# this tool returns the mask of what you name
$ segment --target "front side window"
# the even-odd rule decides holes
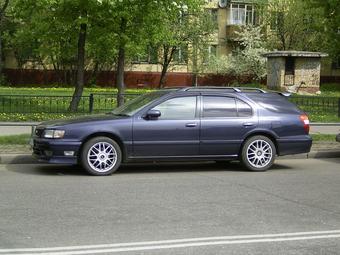
[[[196,97],[192,96],[194,97],[183,97],[173,98],[166,101],[160,104],[153,108],[155,110],[159,110],[161,113],[161,117],[160,115],[159,119],[194,119],[196,115],[196,107],[197,101]]]
[[[253,5],[239,4],[231,4],[230,11],[231,12],[230,15],[231,18],[230,23],[233,25],[255,25],[255,9]]]

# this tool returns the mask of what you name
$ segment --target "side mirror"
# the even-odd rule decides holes
[[[161,116],[161,112],[158,110],[149,110],[145,115],[145,117],[143,118],[148,119],[156,119],[160,117]]]

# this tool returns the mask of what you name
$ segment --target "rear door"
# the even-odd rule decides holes
[[[258,122],[257,117],[252,108],[248,103],[237,98],[230,96],[203,95],[201,98],[202,102],[201,111],[201,123],[200,146],[200,155],[219,155],[223,156],[232,155],[238,155],[241,145],[246,134],[257,126]]]

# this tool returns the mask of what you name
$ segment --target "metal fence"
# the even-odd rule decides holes
[[[72,96],[61,96],[29,95],[0,95],[0,113],[19,113],[23,114],[38,113],[63,113],[61,114],[69,113],[69,105],[72,99]],[[298,96],[293,96],[288,99],[297,105],[301,109],[310,114],[320,114],[325,113],[334,115],[340,117],[340,98],[336,97]],[[79,106],[77,112],[81,114],[90,113],[100,113],[109,111],[115,108],[117,103],[116,99],[118,94],[107,94],[99,93],[97,94],[91,94],[88,96],[81,96]],[[124,96],[126,101],[130,100],[140,95],[140,93],[126,93]]]
[[[336,97],[330,97],[310,96],[293,96],[289,98],[290,101],[296,104],[299,108],[303,110],[309,114],[331,114],[340,118],[340,98]]]
[[[34,95],[0,95],[0,113],[19,113],[23,114],[40,113],[49,113],[53,114],[64,113],[69,113],[69,105],[72,99],[72,96],[56,96]],[[80,99],[77,113],[93,113],[109,111],[115,108],[117,103],[116,102],[117,94],[91,94],[88,96],[84,96],[80,97]],[[130,94],[123,94],[126,101],[130,100],[141,94],[134,93],[136,94],[128,93]]]

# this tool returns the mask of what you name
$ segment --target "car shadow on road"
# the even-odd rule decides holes
[[[246,169],[238,162],[222,162],[216,163],[212,161],[207,162],[187,162],[167,163],[163,162],[151,163],[143,163],[123,164],[113,175],[120,174],[118,175],[131,174],[156,173],[172,173],[181,172],[185,173],[196,172],[246,172],[253,173]],[[63,175],[70,176],[89,176],[81,166],[73,165],[46,165],[48,164],[38,165],[32,164],[30,165],[7,165],[7,170],[21,174],[34,175],[63,176]],[[274,164],[272,168],[268,171],[288,170],[292,168],[282,164]]]

